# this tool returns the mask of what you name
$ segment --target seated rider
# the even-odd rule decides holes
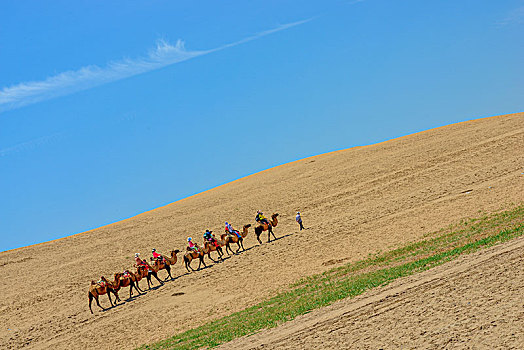
[[[139,253],[135,253],[135,260],[137,268],[139,266],[141,266],[148,267],[146,262],[145,262],[139,257]]]
[[[105,286],[107,285],[104,277],[102,275],[99,280],[98,279],[97,284],[103,287],[107,287]]]
[[[269,225],[270,224],[268,220],[263,214],[264,213],[259,210],[258,209],[257,214],[255,220],[260,223]]]
[[[240,239],[241,237],[238,231],[233,229],[230,223],[226,222],[225,223],[225,229],[226,233],[233,234],[234,234]]]
[[[165,258],[160,254],[156,252],[156,249],[152,249],[152,254],[154,259],[165,262]]]
[[[196,253],[199,249],[198,245],[192,242],[192,238],[190,237],[187,238],[189,249],[191,251],[195,251]]]
[[[211,231],[208,229],[207,229],[203,236],[205,241],[208,241],[212,243],[217,247],[219,246],[218,243],[215,238]]]

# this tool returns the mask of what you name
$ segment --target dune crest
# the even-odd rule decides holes
[[[63,239],[0,253],[0,270],[4,283],[0,305],[3,326],[0,330],[0,348],[66,348],[76,347],[131,348],[160,339],[254,304],[302,277],[324,271],[338,264],[357,260],[377,251],[397,247],[462,219],[500,210],[524,200],[524,112],[456,124],[411,135],[375,145],[348,149],[304,159],[264,171],[123,221]],[[152,247],[165,254],[173,249],[185,249],[187,235],[201,241],[206,228],[221,234],[225,220],[237,227],[253,223],[257,208],[266,213],[279,212],[279,223],[274,232],[278,240],[258,246],[252,229],[244,241],[247,251],[202,271],[188,274],[180,263],[174,265],[172,272],[176,279],[162,287],[105,312],[89,313],[87,296],[88,284],[102,275],[109,277],[133,265],[135,251],[148,258]],[[299,209],[308,230],[299,232],[293,216]]]

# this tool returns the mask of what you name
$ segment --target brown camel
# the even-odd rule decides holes
[[[247,236],[248,232],[248,228],[251,227],[251,223],[243,226],[243,230],[240,234],[240,237],[234,234],[226,233],[221,235],[222,240],[226,241],[225,242],[226,247],[226,251],[229,255],[228,249],[231,253],[236,254],[240,251],[241,247],[245,252],[245,248],[243,246],[243,239]],[[233,252],[230,246],[231,243],[235,243],[239,246],[236,252]]]
[[[151,262],[151,266],[156,266],[157,273],[160,270],[164,269],[167,271],[168,275],[165,279],[164,281],[168,279],[169,277],[172,281],[173,278],[171,274],[171,261],[170,261],[162,255],[162,258],[156,258],[150,257]],[[175,252],[174,260],[173,265],[176,261],[176,254]]]
[[[102,310],[106,309],[100,305],[99,300],[99,296],[102,295],[107,294],[112,308],[114,306],[109,293],[113,293],[118,300],[118,292],[114,290],[113,285],[106,278],[102,276],[100,282],[91,281],[91,286],[90,284],[88,293],[89,303],[89,309],[93,315],[93,312],[91,306],[93,298]]]
[[[113,290],[118,293],[118,292],[122,286],[121,285],[121,278],[123,275],[123,273],[115,273],[114,276],[114,281],[110,282],[108,283],[110,283]],[[121,301],[117,293],[116,296],[116,301]],[[115,303],[116,305],[116,302]]]
[[[268,230],[268,242],[270,242],[270,234],[271,236],[271,233],[276,241],[276,238],[273,232],[272,227],[276,227],[278,223],[278,219],[277,218],[279,214],[275,213],[271,215],[271,217],[270,224],[260,224],[257,226],[255,226],[255,233],[256,237],[260,244],[263,242],[260,239],[260,234],[264,231]]]
[[[215,251],[218,253],[220,261],[221,260],[223,260],[223,252],[222,247],[226,245],[226,243],[223,239],[223,237],[220,239],[216,239],[213,234],[213,238],[216,240],[217,244],[216,245],[212,242],[205,240],[204,243],[203,253],[207,255],[209,259],[216,263],[217,263],[210,255],[211,251]]]
[[[207,266],[204,261],[204,255],[208,253],[206,252],[205,254],[203,249],[198,247],[198,244],[197,246],[197,250],[192,249],[188,247],[187,246],[187,250],[184,255],[184,260],[185,266],[188,272],[195,271],[190,265],[191,261],[195,259],[199,259],[199,265],[197,269],[198,270],[200,270],[200,267],[202,263],[203,263],[206,268]]]
[[[138,282],[137,280],[138,278],[135,273],[132,272],[127,270],[124,270],[124,272],[121,277],[120,280],[120,287],[128,287],[129,285],[129,292],[130,290],[129,298],[133,297],[132,296],[133,290],[134,287],[140,296],[142,293],[140,292],[142,292],[138,286]],[[116,276],[115,274],[115,278],[116,280]]]
[[[136,271],[134,274],[134,276],[136,280],[136,285],[141,292],[145,292],[139,287],[139,282],[142,278],[147,277],[148,272],[148,268],[142,265],[138,265],[138,266],[135,264],[137,270]]]
[[[181,251],[177,250],[171,250],[170,253],[170,257],[165,257],[166,261],[169,265],[174,265],[177,261],[177,254]]]
[[[137,273],[140,272],[140,279],[137,280],[139,280],[145,277],[148,283],[148,289],[151,289],[152,281],[151,276],[155,277],[160,284],[161,286],[165,283],[159,279],[157,274],[158,270],[158,266],[156,264],[152,266],[152,265],[148,264],[145,260],[141,260],[145,266],[135,265],[137,268]]]

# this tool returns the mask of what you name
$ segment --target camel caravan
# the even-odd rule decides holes
[[[129,287],[129,298],[133,298],[133,289],[139,296],[146,292],[138,286],[141,279],[146,279],[149,291],[153,283],[153,277],[162,287],[167,279],[174,280],[170,269],[178,260],[177,255],[181,250],[172,250],[166,255],[157,252],[154,248],[149,262],[140,258],[140,253],[135,253],[134,271],[126,270],[114,274],[113,281],[109,281],[103,275],[98,282],[91,281],[88,292],[89,306],[90,311],[93,315],[92,304],[93,298],[99,308],[105,311],[104,307],[100,305],[99,296],[107,294],[111,307],[115,306],[121,300],[118,293],[121,288]],[[245,251],[243,244],[251,224],[244,225],[241,232],[235,229],[226,221],[225,226],[225,233],[216,238],[212,231],[206,230],[202,245],[195,244],[190,236],[188,239],[188,246],[182,256],[187,272],[195,271],[191,265],[192,261],[198,259],[199,263],[196,271],[201,269],[201,265],[207,266],[204,260],[205,255],[215,263],[223,261],[225,252],[229,256],[239,254],[241,250]],[[254,230],[257,241],[262,244],[260,236],[264,231],[268,231],[268,242],[271,242],[271,234],[275,240],[277,239],[272,229],[278,225],[278,213],[272,214],[270,220],[264,217],[262,212],[257,211],[256,224]],[[158,276],[159,270],[164,270],[168,273],[163,282]],[[211,252],[218,252],[218,261],[211,257]],[[235,252],[230,246],[234,244],[238,246]],[[111,293],[115,299],[113,304]]]

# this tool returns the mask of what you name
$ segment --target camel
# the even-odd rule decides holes
[[[117,293],[118,293],[118,292],[122,286],[121,285],[121,279],[123,275],[123,273],[115,273],[114,276],[114,281],[112,282],[108,282],[111,286],[113,290]],[[118,295],[119,294],[116,294],[116,301],[120,302],[121,300]],[[116,305],[116,302],[115,303]]]
[[[98,282],[91,281],[91,286],[90,284],[88,293],[89,303],[89,309],[93,315],[93,312],[91,306],[93,298],[102,310],[106,309],[100,305],[99,300],[99,296],[102,295],[107,294],[112,308],[114,306],[109,293],[113,293],[118,300],[118,292],[114,290],[112,283],[108,281],[105,277],[101,276],[101,283],[96,283]]]
[[[180,251],[176,250],[171,252],[171,260],[169,260],[163,256],[163,259],[157,258],[158,259],[152,258],[150,258],[151,261],[153,266],[156,266],[156,271],[158,271],[164,269],[167,271],[168,275],[165,279],[164,281],[168,279],[169,277],[172,281],[173,278],[171,274],[171,269],[170,265],[174,265],[175,264],[177,259],[176,257],[176,253]],[[173,253],[174,251],[174,256],[173,258]]]
[[[270,242],[270,235],[271,233],[276,241],[276,238],[273,232],[272,227],[276,227],[278,223],[278,219],[277,218],[279,214],[275,213],[271,215],[271,217],[270,224],[260,224],[257,226],[255,226],[255,233],[256,237],[260,244],[262,244],[262,242],[260,239],[260,234],[264,231],[268,230],[268,242]]]
[[[169,265],[173,265],[177,262],[177,258],[176,254],[177,254],[181,251],[177,250],[171,250],[170,253],[170,257],[165,257],[166,261]]]
[[[134,276],[136,280],[136,285],[141,292],[145,292],[139,287],[139,282],[142,278],[147,276],[148,272],[148,268],[142,265],[138,265],[138,266],[135,264],[137,270],[136,271],[134,274]]]
[[[141,295],[143,291],[138,287],[138,277],[133,272],[126,270],[124,270],[124,272],[121,277],[120,280],[120,287],[128,287],[129,285],[129,292],[130,290],[129,298],[132,298],[133,288],[137,291],[139,295]],[[116,279],[116,273],[115,275],[115,281]]]
[[[205,256],[207,254],[208,258],[212,260],[213,262],[217,263],[210,255],[211,251],[215,251],[218,253],[220,261],[224,259],[222,258],[223,254],[222,247],[226,245],[226,243],[223,239],[223,237],[222,236],[220,240],[215,238],[217,245],[209,241],[205,240],[203,245],[204,245],[203,249],[202,249]]]
[[[225,243],[226,247],[226,251],[229,255],[228,249],[231,253],[236,254],[240,251],[241,247],[245,252],[245,248],[243,246],[243,239],[247,236],[248,232],[248,228],[251,227],[251,223],[243,226],[243,230],[241,234],[240,232],[241,237],[239,238],[237,235],[231,234],[226,233],[221,235],[221,239],[226,242]],[[233,244],[231,243],[237,243],[238,247],[237,251],[235,252],[234,253],[229,244]]]
[[[203,263],[206,268],[207,266],[204,261],[204,255],[208,252],[204,253],[204,252],[202,248],[198,248],[197,250],[194,250],[188,247],[187,246],[187,250],[184,255],[184,260],[185,266],[188,272],[195,271],[190,265],[191,261],[194,259],[199,259],[199,265],[197,269],[198,270],[200,270],[200,267],[202,263]]]
[[[139,280],[138,281],[145,277],[148,283],[148,289],[152,289],[151,288],[152,283],[151,276],[155,277],[160,284],[161,286],[165,283],[159,279],[157,273],[159,269],[157,265],[152,266],[149,264],[144,260],[142,260],[143,262],[146,266],[135,265],[137,268],[137,272],[140,276]]]

